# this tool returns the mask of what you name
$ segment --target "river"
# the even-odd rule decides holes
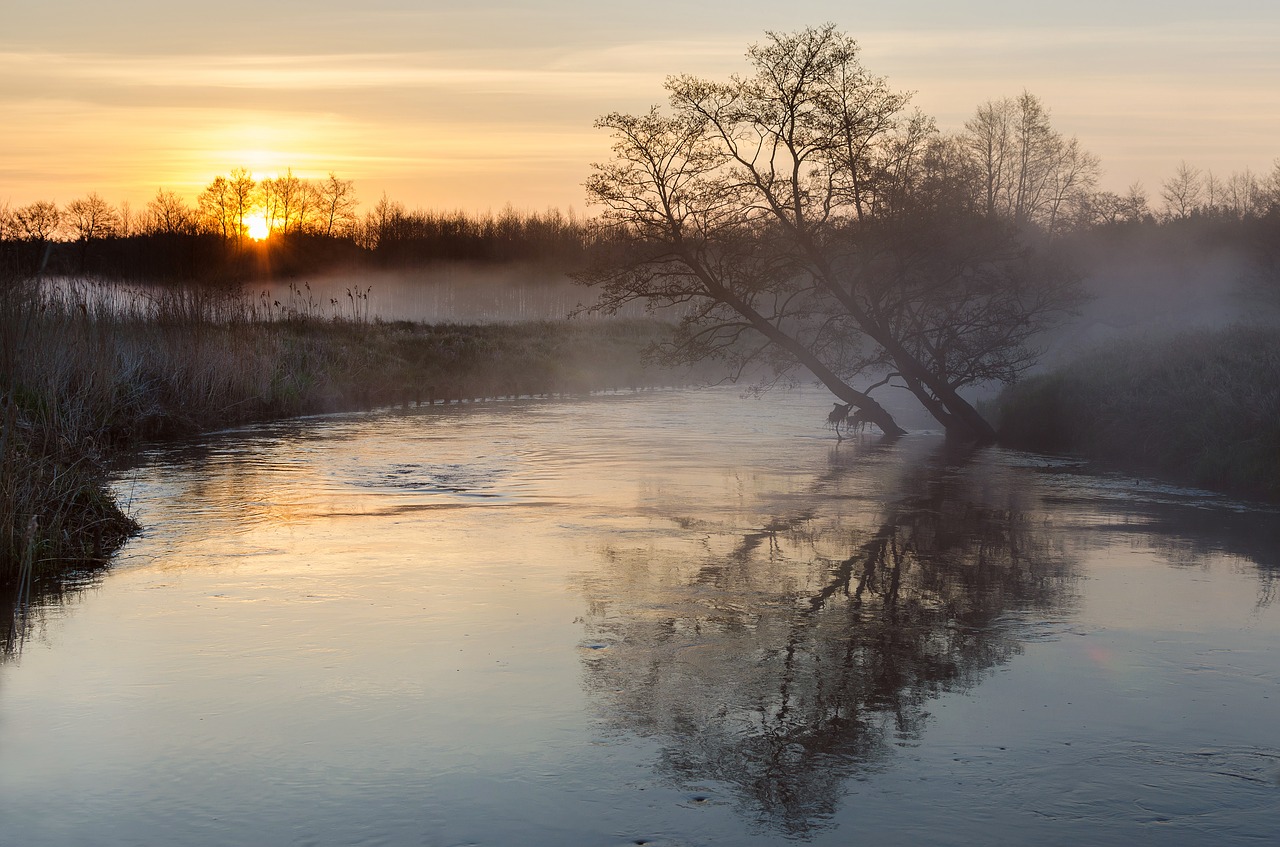
[[[1167,845],[1275,843],[1280,836],[1280,515],[1272,508],[1120,476],[1092,475],[1072,462],[996,449],[954,450],[926,431],[886,444],[870,434],[838,443],[822,425],[830,399],[816,390],[772,391],[759,399],[724,388],[390,410],[260,425],[148,450],[115,476],[115,489],[145,527],[103,575],[41,602],[0,671],[0,843],[18,845],[528,845],[1013,844]]]

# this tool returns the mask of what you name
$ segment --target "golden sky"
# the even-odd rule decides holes
[[[1105,187],[1119,190],[1139,179],[1153,197],[1181,160],[1224,176],[1235,170],[1270,171],[1280,152],[1280,5],[1270,0],[1131,2],[1079,0],[1056,11],[1009,1],[866,3],[649,0],[631,4],[558,0],[543,3],[292,0],[272,3],[231,0],[194,7],[169,0],[120,0],[108,3],[0,0],[0,203],[65,202],[94,190],[113,202],[145,203],[160,186],[192,198],[215,176],[242,165],[260,176],[281,172],[353,179],[366,207],[384,191],[410,207],[472,210],[584,208],[582,184],[592,162],[608,158],[608,137],[592,128],[592,119],[610,110],[637,111],[663,99],[662,80],[675,72],[721,77],[743,68],[742,52],[767,29],[791,30],[832,21],[860,41],[866,66],[898,88],[916,91],[914,103],[949,129],[959,128],[980,102],[1031,90],[1051,109],[1056,127],[1102,157]]]

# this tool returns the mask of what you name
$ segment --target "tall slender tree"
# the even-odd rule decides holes
[[[353,181],[340,179],[334,172],[330,172],[327,178],[320,181],[316,187],[318,198],[320,228],[323,234],[328,237],[349,232],[355,224],[355,211],[357,204]]]
[[[246,221],[260,205],[257,187],[257,182],[246,168],[240,167],[232,170],[227,183],[230,208],[234,222],[233,235],[238,244],[242,243],[248,229]]]

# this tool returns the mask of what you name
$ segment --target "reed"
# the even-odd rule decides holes
[[[1001,440],[1012,446],[1095,458],[1128,470],[1151,473],[1181,482],[1248,496],[1280,500],[1280,334],[1270,328],[1237,326],[1119,342],[1104,346],[1051,373],[1030,378],[1006,390],[995,403],[994,414]]]
[[[277,304],[210,287],[181,287],[144,293],[115,291],[108,296],[89,286],[62,285],[52,290],[27,281],[7,280],[0,288],[0,471],[0,582],[17,580],[27,560],[36,576],[75,563],[104,560],[135,527],[104,490],[104,462],[113,454],[141,441],[288,416],[446,400],[576,392],[683,381],[643,363],[640,350],[668,336],[671,327],[654,321],[572,321],[469,326],[378,322],[362,312],[355,295],[340,314],[322,315],[314,303]],[[26,532],[34,517],[38,530]]]

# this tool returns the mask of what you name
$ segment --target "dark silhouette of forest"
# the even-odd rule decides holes
[[[239,167],[228,177],[217,177],[192,204],[162,187],[142,209],[112,204],[93,191],[64,205],[42,200],[18,207],[0,200],[0,267],[9,277],[76,276],[139,282],[222,282],[289,278],[341,270],[405,270],[440,262],[531,263],[570,274],[615,247],[620,234],[597,220],[554,209],[538,212],[507,208],[495,214],[410,208],[384,195],[361,215],[358,210],[354,182],[335,177],[313,181],[292,176],[255,180]],[[1096,188],[1098,162],[1048,126],[1048,110],[1029,94],[1020,99],[985,103],[961,138],[977,147],[983,118],[990,122],[994,111],[1029,111],[1042,125],[1041,147],[1064,147],[1091,172],[1061,196],[1050,200],[1019,195],[1009,175],[998,176],[1008,163],[988,162],[970,175],[974,203],[990,215],[1050,234],[1087,274],[1108,261],[1108,250],[1118,255],[1162,242],[1171,250],[1233,251],[1247,261],[1248,283],[1266,296],[1280,285],[1280,161],[1269,176],[1240,171],[1225,178],[1183,164],[1162,186],[1155,200],[1136,182],[1124,195]]]
[[[130,232],[114,230],[71,238],[30,233],[12,225],[1,227],[0,260],[14,276],[77,276],[136,282],[220,282],[288,278],[339,270],[415,268],[435,262],[534,263],[568,271],[579,267],[598,236],[594,226],[556,211],[521,214],[508,210],[498,215],[410,211],[395,205],[382,218],[332,234],[301,227],[287,231],[272,230],[269,238],[232,237],[196,224],[172,232],[153,226]]]

